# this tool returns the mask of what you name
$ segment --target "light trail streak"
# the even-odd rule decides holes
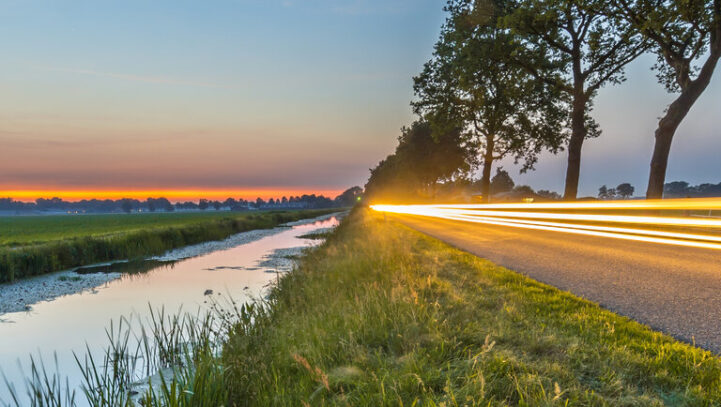
[[[721,227],[721,220],[702,220],[679,218],[640,216],[599,215],[527,212],[473,210],[461,209],[457,206],[435,205],[372,205],[372,209],[383,212],[431,217],[452,220],[495,225],[593,236],[699,248],[721,250],[721,236],[645,229],[634,227],[607,226],[557,222],[558,220],[579,221],[590,221],[600,223],[611,222],[646,225],[669,226]],[[484,208],[488,205],[463,205],[463,207]],[[537,205],[523,204],[519,208],[528,209]],[[556,222],[550,222],[545,219],[556,220]]]
[[[619,234],[629,235],[631,240],[636,240],[637,235],[654,236],[663,238],[664,242],[670,240],[674,242],[678,240],[688,240],[690,244],[695,240],[718,243],[712,247],[705,243],[700,247],[721,249],[721,236],[716,236],[680,233],[659,231],[642,229],[610,227],[587,225],[567,224],[554,222],[506,220],[496,218],[478,217],[474,217],[459,215],[448,215],[447,219],[459,220],[479,223],[502,222],[506,225],[531,225],[548,227],[567,232],[567,229],[604,232],[615,237]],[[661,240],[647,240],[661,244]]]
[[[721,210],[721,198],[694,198],[651,200],[596,201],[578,202],[558,202],[524,203],[480,204],[444,204],[422,205],[428,207],[448,208],[463,209],[546,209],[550,210],[557,209],[608,209],[612,210],[621,209],[646,210]]]
[[[487,219],[456,219],[452,216],[442,218],[454,220],[461,220],[469,222],[489,224],[502,226],[560,232],[567,233],[621,239],[654,243],[676,245],[709,249],[721,250],[721,244],[716,243],[712,243],[663,238],[648,236],[618,233],[606,232],[582,229],[563,227],[547,226],[518,222],[505,222],[501,220]]]
[[[646,216],[608,215],[584,214],[550,213],[528,212],[494,211],[451,209],[459,213],[471,215],[514,218],[545,219],[593,222],[626,223],[671,226],[702,227],[721,228],[721,219],[676,218],[668,217]]]

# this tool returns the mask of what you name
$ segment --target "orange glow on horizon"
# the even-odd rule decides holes
[[[79,201],[85,199],[110,199],[115,200],[123,198],[127,198],[143,200],[149,198],[157,198],[164,197],[173,202],[182,201],[195,201],[199,199],[224,200],[228,198],[254,200],[259,197],[265,200],[272,198],[277,198],[315,194],[323,195],[332,199],[341,194],[344,190],[334,189],[312,188],[259,188],[235,189],[231,188],[205,189],[200,188],[194,189],[152,189],[130,190],[72,189],[0,189],[0,198],[11,198],[18,201],[30,202],[40,198],[50,199],[56,197],[68,201]]]

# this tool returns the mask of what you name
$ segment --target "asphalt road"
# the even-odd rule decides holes
[[[456,247],[533,278],[597,303],[606,308],[682,340],[721,354],[721,251],[544,231],[478,224],[414,216],[394,215],[396,219],[417,230],[446,242]]]

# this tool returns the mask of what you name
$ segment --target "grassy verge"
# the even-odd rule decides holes
[[[222,361],[230,391],[229,405],[403,405],[407,406],[506,405],[719,405],[721,401],[721,359],[705,351],[677,341],[571,295],[529,279],[403,227],[359,210],[349,217],[320,249],[305,257],[299,269],[281,280],[268,308],[255,308],[253,315],[237,325],[225,345]]]
[[[235,214],[226,212],[203,214],[189,213],[134,215],[108,215],[28,217],[10,219],[2,218],[0,224],[0,236],[25,244],[19,246],[6,244],[0,246],[0,283],[93,263],[159,254],[167,250],[206,241],[223,239],[235,233],[255,229],[270,228],[286,222],[318,216],[335,210],[305,210],[301,211],[277,211]]]
[[[267,302],[220,309],[204,318],[154,317],[152,332],[140,336],[144,341],[139,352],[145,377],[159,370],[166,372],[149,380],[155,385],[138,401],[131,400],[137,358],[127,344],[128,334],[108,334],[115,339],[102,361],[78,359],[86,381],[84,396],[96,406],[419,406],[663,406],[721,406],[721,358],[651,330],[590,303],[463,252],[363,210],[355,210],[320,248],[302,258],[298,269],[282,278]],[[34,369],[28,387],[31,400],[58,400],[37,405],[75,405],[73,391],[62,389],[63,378]]]

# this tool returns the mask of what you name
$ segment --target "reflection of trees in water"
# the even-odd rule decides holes
[[[173,268],[177,261],[164,261],[148,259],[137,259],[139,260],[134,260],[91,266],[82,267],[75,269],[75,272],[79,274],[106,273],[120,273],[124,275],[131,276],[148,273],[153,270],[159,269]]]

